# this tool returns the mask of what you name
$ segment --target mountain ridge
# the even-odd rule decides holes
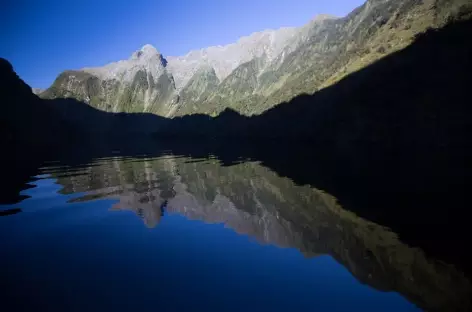
[[[344,17],[339,18],[327,15],[317,16],[301,27],[289,27],[252,33],[231,44],[190,51],[183,56],[163,56],[152,45],[145,45],[128,59],[112,63],[96,68],[85,68],[69,74],[65,72],[60,75],[49,89],[40,94],[44,98],[71,97],[105,111],[118,112],[149,112],[166,117],[172,117],[198,113],[216,116],[226,108],[231,108],[245,115],[259,114],[270,108],[304,93],[313,93],[338,81],[343,77],[364,67],[381,58],[410,44],[416,36],[430,28],[441,27],[452,16],[471,13],[471,5],[465,0],[369,0]],[[80,71],[92,75],[77,80]],[[217,79],[207,73],[213,71]],[[213,70],[200,70],[204,66]]]

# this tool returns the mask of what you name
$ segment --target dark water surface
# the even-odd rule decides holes
[[[124,310],[159,311],[371,311],[466,310],[471,290],[470,282],[456,266],[428,257],[423,250],[403,243],[398,236],[387,228],[363,218],[341,207],[333,196],[310,186],[296,184],[287,177],[283,177],[257,161],[243,160],[228,165],[211,156],[202,158],[169,155],[143,157],[115,157],[97,158],[84,164],[66,165],[60,162],[46,162],[29,179],[30,187],[20,192],[21,202],[1,206],[0,231],[1,299],[2,311],[41,309],[45,311],[120,311]]]

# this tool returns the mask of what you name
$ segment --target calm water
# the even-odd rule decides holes
[[[416,311],[422,309],[463,309],[470,293],[470,283],[454,267],[427,257],[421,249],[410,247],[399,240],[396,234],[381,226],[361,218],[339,206],[335,198],[324,192],[308,186],[299,186],[257,162],[247,161],[224,166],[216,158],[198,159],[168,155],[157,157],[109,157],[78,166],[66,166],[53,162],[43,165],[36,176],[29,178],[31,187],[20,192],[26,198],[17,204],[0,206],[4,216],[0,218],[2,305],[12,307],[8,311],[37,308],[47,311],[124,310],[161,311],[193,310],[222,311]]]

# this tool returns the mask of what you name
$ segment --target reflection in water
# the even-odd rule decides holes
[[[21,209],[19,208],[9,208],[11,209],[0,210],[0,216],[6,216],[15,214],[21,212]]]
[[[101,200],[110,200],[109,210],[131,210],[142,219],[147,227],[154,228],[168,215],[181,215],[191,220],[198,220],[208,223],[223,224],[237,233],[251,237],[261,244],[287,248],[296,248],[308,258],[324,254],[331,256],[350,271],[361,282],[382,291],[394,291],[399,293],[417,306],[428,310],[465,311],[470,308],[471,285],[464,275],[452,266],[427,258],[420,249],[407,246],[400,241],[396,234],[381,226],[361,218],[339,206],[335,198],[325,192],[306,186],[298,186],[289,179],[280,176],[256,162],[243,162],[229,166],[222,166],[217,159],[191,159],[180,157],[165,156],[160,158],[117,158],[98,159],[89,165],[73,168],[47,167],[42,170],[49,179],[53,178],[58,188],[54,190],[67,196],[70,204]],[[52,186],[37,184],[44,188]]]

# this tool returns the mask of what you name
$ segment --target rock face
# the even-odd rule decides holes
[[[199,67],[205,64],[213,67],[218,78],[221,81],[227,77],[239,66],[256,58],[265,57],[269,62],[275,59],[282,51],[287,44],[297,35],[298,28],[282,28],[277,30],[267,30],[251,34],[250,36],[242,37],[235,43],[224,46],[215,46],[190,52],[184,56],[168,58],[170,70],[175,74],[176,84],[178,89],[185,87],[187,83],[197,71]]]
[[[369,0],[342,19],[321,14],[300,28],[284,28],[259,32],[240,39],[235,43],[224,46],[216,46],[189,52],[184,56],[164,58],[153,46],[146,45],[128,59],[96,68],[85,68],[81,70],[63,72],[48,90],[41,94],[42,98],[72,97],[105,111],[122,112],[149,112],[168,117],[198,113],[217,115],[227,107],[247,115],[258,114],[278,104],[303,93],[311,93],[335,83],[345,76],[362,68],[389,54],[407,46],[417,35],[429,28],[442,26],[452,17],[471,13],[471,4],[466,0]]]

